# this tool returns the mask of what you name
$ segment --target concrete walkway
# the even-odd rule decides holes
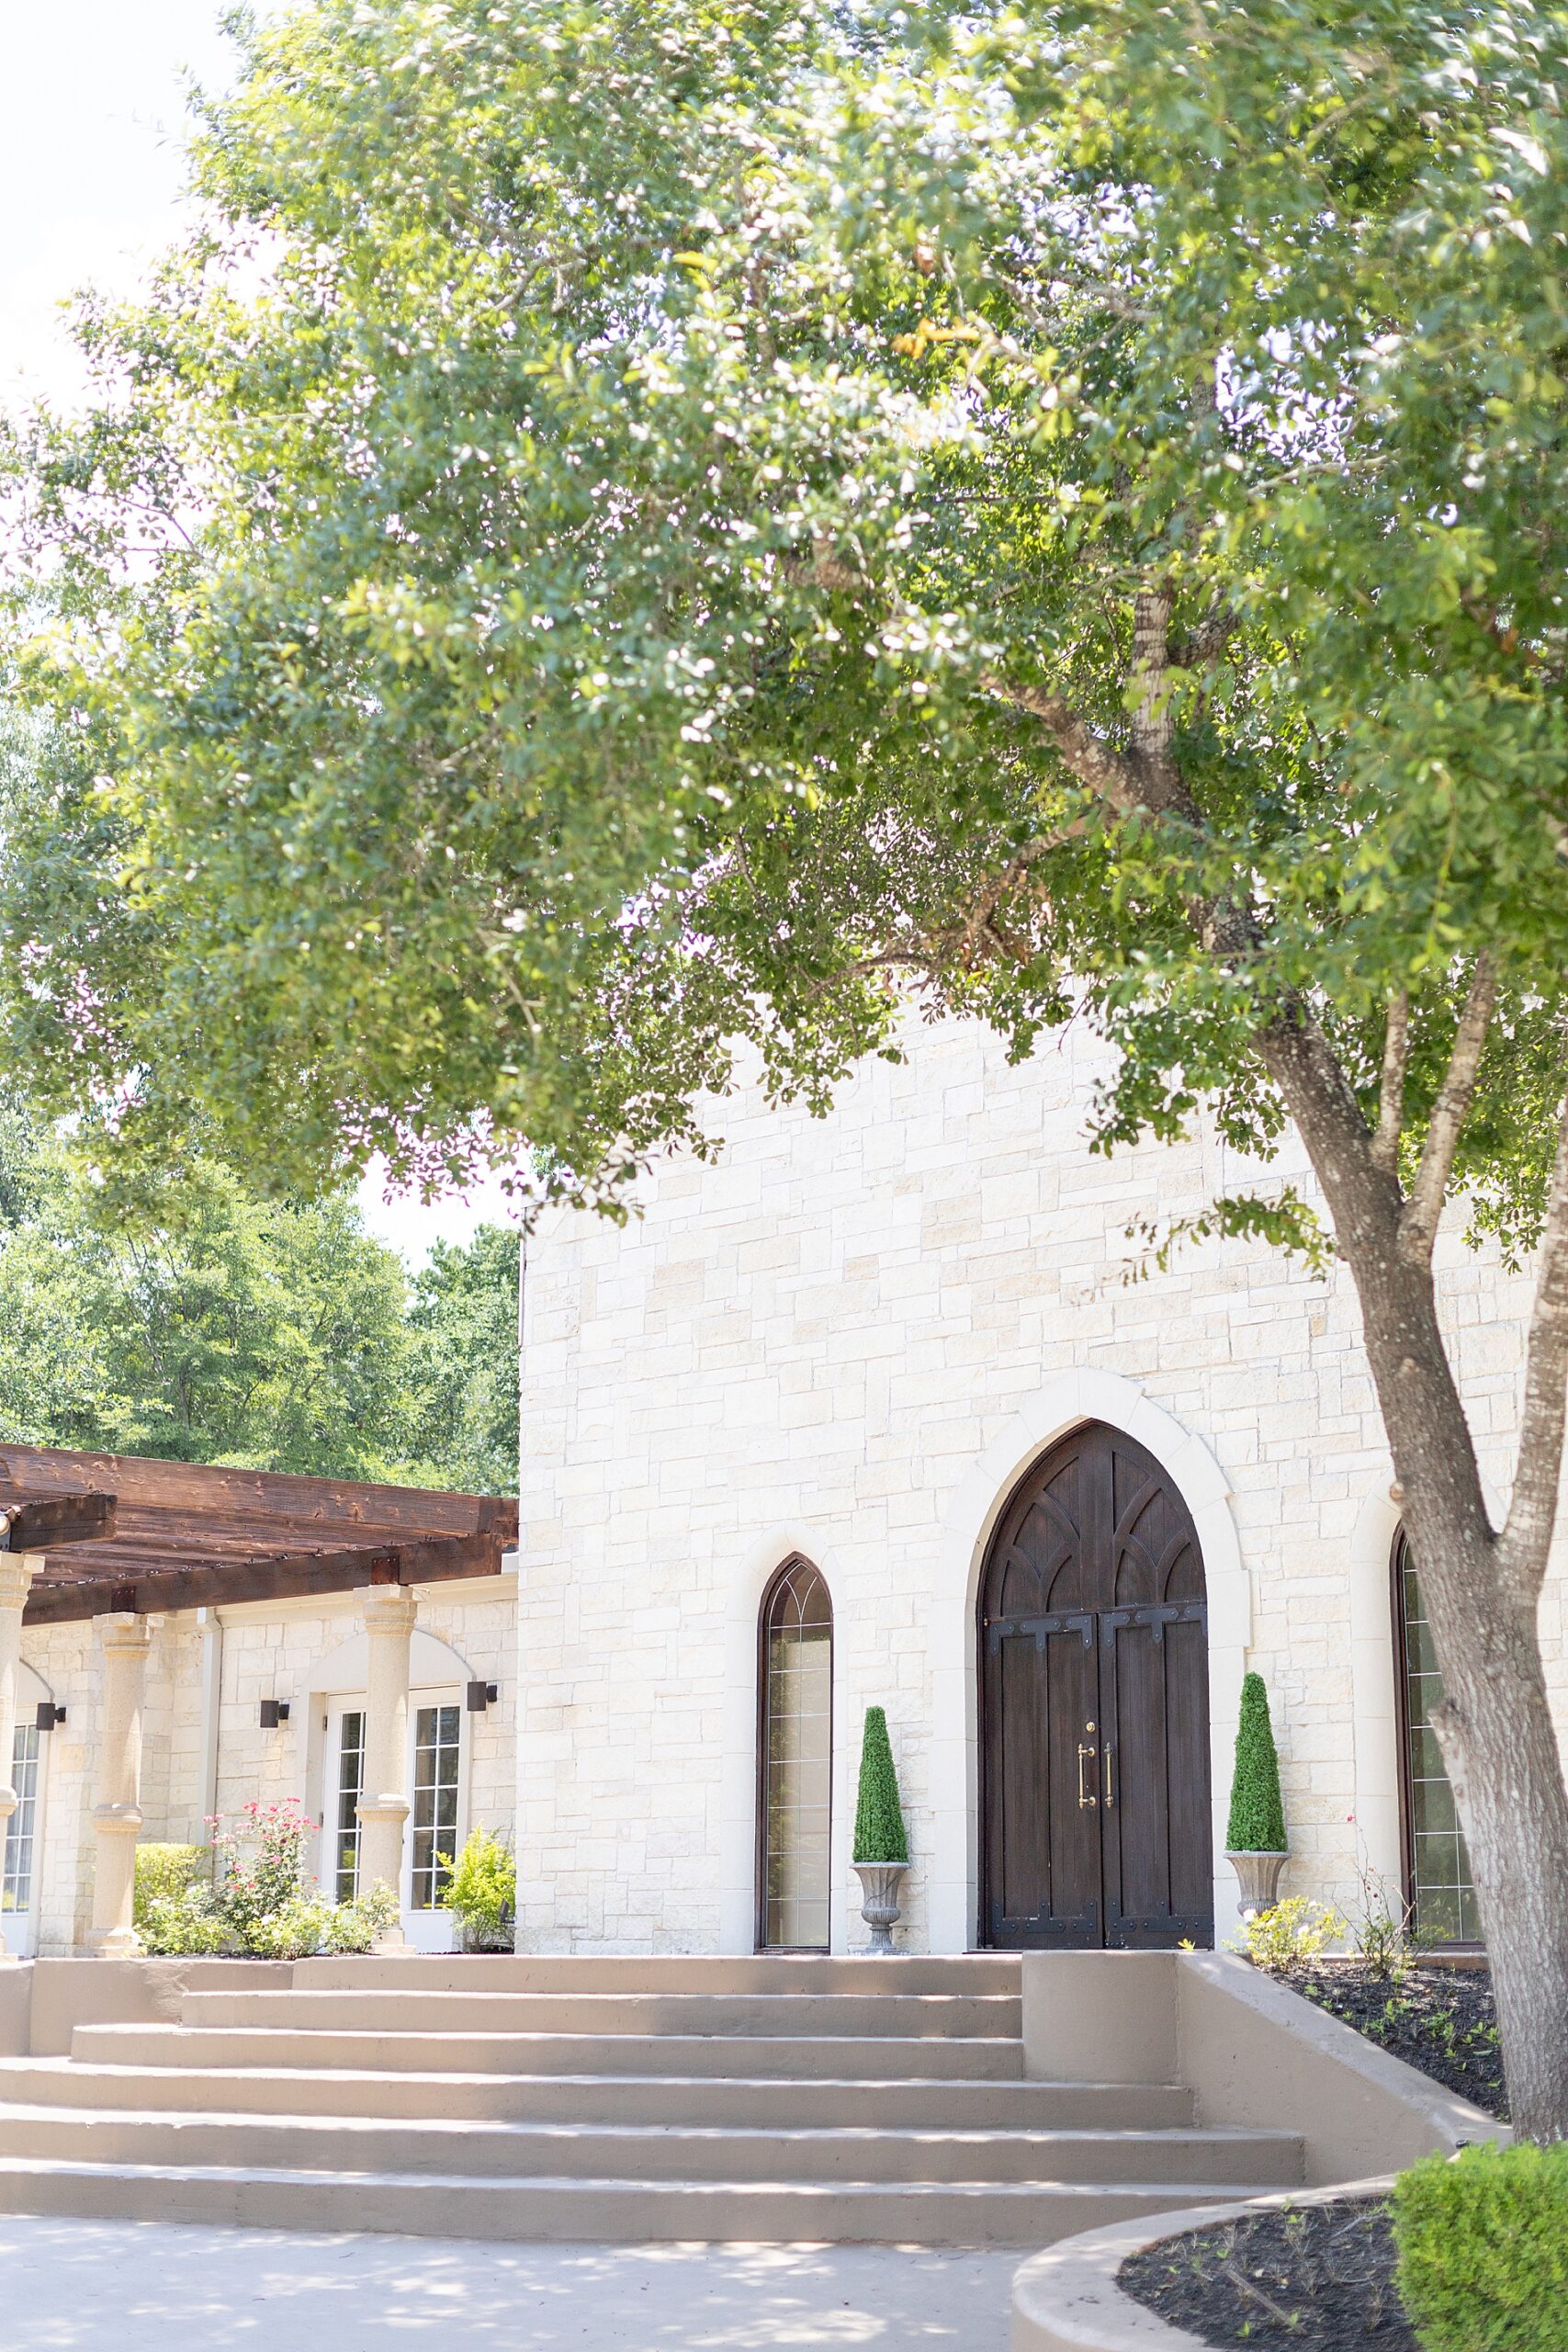
[[[517,2352],[796,2352],[797,2347],[896,2352],[1006,2352],[1010,2283],[1019,2254],[868,2247],[514,2245],[0,2216],[0,2340],[6,2352],[226,2352],[227,2346],[305,2352],[389,2352],[402,2345],[477,2343]]]

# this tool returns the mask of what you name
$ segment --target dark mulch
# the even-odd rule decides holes
[[[1131,2298],[1207,2345],[1236,2352],[1418,2352],[1417,2342],[1393,2285],[1393,2248],[1385,2199],[1270,2209],[1162,2242],[1122,2265],[1117,2282]]]
[[[1489,1971],[1409,1962],[1396,1974],[1376,1973],[1366,1962],[1350,1959],[1316,1962],[1282,1972],[1280,1980],[1404,2061],[1501,2120],[1508,2120],[1501,2053]]]

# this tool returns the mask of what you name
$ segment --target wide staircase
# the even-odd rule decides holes
[[[0,2060],[0,2210],[525,2240],[879,2241],[1037,2246],[1084,2228],[1194,2202],[1244,2198],[1302,2180],[1302,2147],[1292,2132],[1200,2127],[1185,2088],[1025,2079],[1017,1959],[397,1958],[300,1962],[263,1984],[185,1992],[176,2022],[77,2025],[69,2055]]]

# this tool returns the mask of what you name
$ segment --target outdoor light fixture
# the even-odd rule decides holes
[[[290,1702],[275,1699],[263,1699],[260,1702],[260,1726],[265,1730],[276,1729],[288,1721],[290,1713]]]
[[[488,1705],[495,1702],[499,1693],[498,1683],[471,1680],[467,1684],[466,1705],[469,1713],[483,1713]]]
[[[35,1719],[37,1729],[41,1732],[50,1732],[66,1720],[66,1708],[51,1701],[38,1702]]]

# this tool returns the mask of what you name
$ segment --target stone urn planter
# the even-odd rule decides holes
[[[1272,1908],[1277,1900],[1279,1883],[1283,1865],[1288,1857],[1285,1850],[1247,1850],[1234,1851],[1227,1849],[1226,1857],[1235,1868],[1241,1890],[1241,1908],[1244,1915]]]
[[[862,1916],[871,1930],[871,1951],[891,1953],[894,1950],[890,1930],[900,1916],[901,1882],[909,1865],[902,1861],[853,1862],[852,1866],[861,1881],[863,1894]]]

